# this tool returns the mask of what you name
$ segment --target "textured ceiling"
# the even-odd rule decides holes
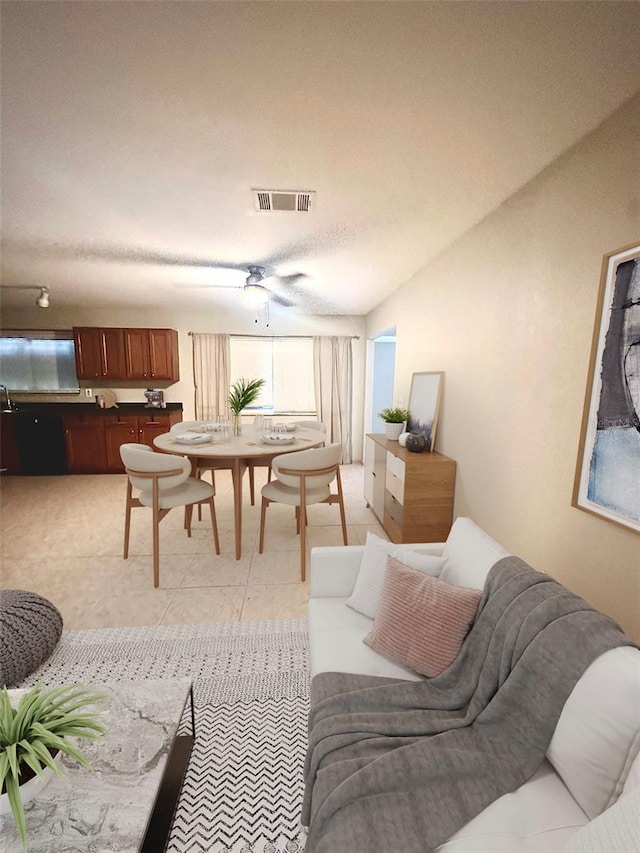
[[[267,283],[296,306],[277,310],[348,314],[366,313],[633,95],[640,83],[640,53],[629,36],[640,29],[640,4],[633,2],[117,2],[14,2],[2,0],[2,285],[49,285],[53,304],[200,306],[241,302],[240,290],[212,287],[219,284],[242,286],[247,264],[260,264],[277,276]],[[251,188],[317,191],[314,212],[261,214],[252,207]],[[5,304],[31,304],[35,293],[3,289]]]

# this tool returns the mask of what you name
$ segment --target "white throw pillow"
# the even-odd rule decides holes
[[[435,577],[439,576],[445,562],[444,558],[419,553],[403,545],[398,545],[384,540],[372,533],[368,532],[360,569],[352,594],[346,603],[351,608],[373,619],[378,611],[387,563],[387,557],[391,556],[412,568]]]

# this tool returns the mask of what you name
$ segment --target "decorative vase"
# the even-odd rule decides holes
[[[398,441],[400,436],[403,431],[404,427],[404,423],[396,423],[387,422],[385,425],[385,429],[386,437],[390,440]]]
[[[240,413],[234,413],[233,418],[233,435],[238,437],[241,433],[241,417]]]
[[[421,434],[408,434],[406,441],[405,446],[408,451],[415,452],[421,452],[425,450],[426,446],[426,438]]]

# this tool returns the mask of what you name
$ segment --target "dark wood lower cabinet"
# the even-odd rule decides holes
[[[12,414],[2,414],[0,417],[0,469],[9,474],[15,474],[20,472],[20,463],[16,437],[15,426]]]
[[[119,451],[120,445],[126,443],[142,443],[153,447],[153,440],[156,436],[169,431],[172,424],[182,421],[182,413],[178,411],[151,411],[147,414],[137,414],[116,410],[102,411],[65,415],[64,419],[68,473],[124,473]]]
[[[70,415],[63,418],[66,447],[68,473],[103,473],[106,469],[105,433],[103,420],[99,417],[95,418],[83,415]]]

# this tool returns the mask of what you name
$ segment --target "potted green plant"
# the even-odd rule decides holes
[[[0,691],[0,814],[11,810],[23,848],[26,852],[26,825],[24,805],[34,794],[34,789],[47,781],[46,767],[61,776],[62,772],[53,759],[58,752],[71,756],[87,769],[92,769],[79,749],[67,738],[72,737],[95,739],[100,737],[107,731],[99,721],[100,712],[84,710],[88,705],[94,705],[105,697],[75,684],[48,690],[37,686],[22,695],[14,707],[6,687]],[[27,795],[25,786],[32,788]]]
[[[404,425],[409,417],[409,411],[400,407],[387,407],[380,412],[379,416],[385,423],[385,431],[388,439],[397,441],[400,435],[403,431]]]
[[[258,396],[261,389],[265,384],[265,379],[247,379],[241,378],[232,384],[228,399],[228,403],[230,408],[234,415],[234,422],[233,431],[234,435],[240,434],[240,415],[243,409],[250,405]]]

